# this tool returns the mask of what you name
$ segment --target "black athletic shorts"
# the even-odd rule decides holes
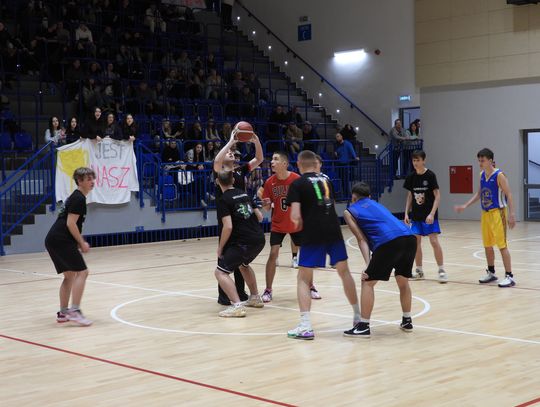
[[[217,268],[221,271],[230,274],[234,272],[239,266],[248,266],[258,255],[264,247],[265,241],[258,244],[244,245],[237,244],[226,246],[221,256],[218,260]]]
[[[395,276],[399,275],[404,277],[411,278],[416,251],[416,236],[402,236],[384,244],[379,247],[373,252],[371,260],[365,273],[369,276],[367,280],[379,280],[388,281],[390,277],[392,270],[395,269]]]
[[[278,245],[281,247],[284,239],[287,234],[288,233],[283,233],[279,232],[271,231],[270,238],[270,245],[273,246]],[[298,232],[294,233],[289,233],[293,242],[296,246],[301,246],[301,232]]]

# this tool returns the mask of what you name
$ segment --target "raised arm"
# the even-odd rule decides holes
[[[214,160],[213,167],[214,171],[218,172],[222,170],[223,166],[223,162],[226,156],[230,150],[234,148],[236,141],[234,135],[235,134],[231,134],[231,138],[230,139],[224,147],[219,151]]]
[[[255,146],[255,156],[249,163],[249,167],[250,171],[251,171],[257,168],[264,160],[264,155],[262,146],[260,141],[257,135],[253,133],[253,136],[252,141]]]

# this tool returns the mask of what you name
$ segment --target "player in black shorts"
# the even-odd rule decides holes
[[[364,272],[362,276],[361,307],[361,319],[352,329],[344,332],[344,336],[370,337],[370,319],[374,303],[374,287],[379,280],[388,281],[393,269],[395,269],[395,276],[399,289],[403,315],[401,329],[407,332],[411,332],[413,328],[411,314],[411,308],[412,296],[408,280],[412,274],[412,269],[416,251],[416,239],[410,229],[383,206],[370,199],[370,187],[365,183],[361,182],[354,185],[352,191],[352,203],[344,213],[344,218],[358,242],[359,248],[368,267]],[[370,250],[372,254],[370,259]]]
[[[299,262],[298,285],[297,289],[301,320],[299,325],[295,329],[288,331],[288,337],[296,339],[311,340],[315,338],[310,319],[311,298],[310,293],[310,284],[313,280],[313,268],[325,267],[327,254],[329,255],[331,263],[335,265],[342,282],[346,296],[353,309],[353,323],[360,320],[360,312],[355,284],[348,267],[347,254],[339,220],[335,210],[332,186],[330,180],[317,172],[319,166],[316,156],[312,151],[304,150],[298,155],[298,166],[302,176],[290,185],[287,197],[287,204],[291,206],[291,219],[298,229],[302,226],[302,245],[300,249]]]
[[[84,317],[80,309],[81,301],[88,273],[86,264],[81,254],[89,251],[90,247],[81,234],[83,225],[87,211],[86,202],[86,197],[94,187],[95,175],[94,171],[89,168],[82,167],[75,170],[73,178],[77,186],[76,190],[67,198],[59,212],[58,218],[52,226],[45,239],[45,245],[58,274],[63,274],[63,281],[59,290],[60,302],[60,309],[57,313],[57,322],[61,323],[70,321],[82,326],[89,326],[93,322]],[[72,300],[72,307],[68,307],[70,296]]]
[[[246,313],[244,305],[248,307],[262,308],[264,304],[258,292],[254,271],[249,265],[263,249],[265,244],[264,232],[259,222],[262,221],[262,215],[258,208],[253,208],[250,197],[244,191],[233,187],[234,179],[232,172],[228,171],[223,171],[218,174],[218,183],[223,193],[218,204],[217,215],[223,224],[218,249],[218,263],[215,273],[217,281],[233,304],[218,314],[222,317],[244,317]],[[235,286],[230,276],[236,269],[240,270],[249,288],[251,295],[246,302],[242,303]]]
[[[237,142],[235,130],[233,131],[230,139],[226,145],[222,148],[214,159],[213,168],[216,179],[218,173],[224,170],[233,172],[234,182],[234,187],[246,191],[246,184],[245,180],[247,175],[258,167],[264,161],[264,156],[262,146],[257,135],[254,133],[251,141],[255,147],[255,157],[248,163],[238,166],[235,155],[235,147]],[[234,271],[234,279],[238,294],[241,300],[245,301],[248,297],[245,291],[245,283],[241,272],[238,269]],[[218,303],[230,306],[231,302],[221,287],[218,287]],[[216,191],[216,202],[219,210],[219,199],[222,193],[218,185]],[[221,222],[218,218],[218,233],[221,233]]]

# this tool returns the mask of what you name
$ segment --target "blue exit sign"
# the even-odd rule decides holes
[[[311,40],[312,37],[312,33],[311,24],[304,24],[298,26],[298,41],[306,41]]]

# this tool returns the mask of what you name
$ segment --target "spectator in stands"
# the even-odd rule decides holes
[[[78,27],[75,31],[75,40],[77,43],[82,45],[88,54],[95,56],[95,51],[96,51],[91,30],[82,22],[81,22]]]
[[[250,118],[255,116],[255,95],[251,92],[249,87],[243,86],[242,93],[239,100],[240,106],[240,114],[241,116]]]
[[[146,81],[141,81],[135,92],[135,96],[138,102],[143,108],[143,112],[148,115],[157,114],[156,103],[156,97],[155,92],[151,89]]]
[[[197,121],[194,122],[189,135],[189,139],[192,140],[204,140],[202,127],[201,122],[197,120]]]
[[[419,132],[416,121],[412,121],[414,122],[411,122],[409,128],[406,132],[406,136],[408,140],[415,141],[419,139]]]
[[[134,118],[132,114],[126,114],[122,123],[121,129],[124,139],[126,139],[130,141],[135,141],[137,137],[138,133],[137,130],[137,126],[134,120]]]
[[[120,25],[126,27],[131,28],[135,27],[137,22],[135,11],[142,12],[142,10],[138,10],[136,6],[131,4],[129,0],[122,0],[119,12],[120,20],[119,18]]]
[[[69,46],[69,45],[71,41],[71,35],[68,29],[65,28],[62,21],[57,22],[56,39],[61,46]]]
[[[303,134],[302,130],[299,129],[294,121],[291,121],[288,125],[285,134],[285,140],[287,149],[292,156],[299,153],[302,148],[302,144]]]
[[[211,72],[212,69],[217,71],[217,63],[215,57],[213,53],[209,53],[207,57],[206,58],[206,72]]]
[[[176,140],[173,139],[164,145],[163,151],[161,157],[163,163],[176,163],[180,162],[180,153],[178,149]]]
[[[60,126],[60,121],[56,116],[52,116],[49,120],[49,125],[45,132],[45,142],[47,143],[52,142],[56,145],[61,145],[65,144],[66,138],[65,133],[65,129]]]
[[[95,106],[97,105],[102,106],[103,102],[100,87],[93,78],[88,78],[84,83],[82,90],[82,94],[85,110],[89,110],[91,106]]]
[[[85,124],[85,130],[82,134],[82,137],[94,140],[101,141],[102,137],[103,137],[104,127],[103,121],[101,117],[101,108],[95,106],[94,110],[94,114]]]
[[[217,72],[215,69],[210,69],[210,73],[206,79],[205,84],[205,99],[209,99],[212,92],[213,91],[219,91],[220,86],[221,86]]]
[[[115,116],[112,112],[107,115],[107,119],[105,127],[103,133],[104,138],[108,137],[112,139],[117,140],[119,141],[124,139],[120,126],[116,123]]]
[[[256,97],[263,98],[263,95],[259,95],[259,91],[261,87],[260,81],[254,72],[250,72],[247,79],[246,80],[246,86],[248,86],[250,90],[255,96]]]
[[[185,51],[182,51],[178,60],[177,61],[177,67],[178,71],[184,78],[189,79],[191,76],[193,72],[193,65],[188,55],[187,51],[183,50]]]
[[[144,25],[148,27],[153,34],[157,26],[161,32],[166,33],[166,23],[163,19],[160,12],[155,3],[151,3],[147,9],[146,8],[145,14]]]
[[[93,61],[89,64],[88,77],[94,79],[95,82],[98,83],[100,82],[102,74],[100,65],[97,62]]]
[[[165,118],[162,121],[161,127],[160,138],[165,139],[176,139],[179,134],[174,130],[170,120]]]
[[[277,105],[275,109],[271,114],[269,118],[268,133],[268,138],[274,140],[279,139],[280,131],[285,130],[285,123],[287,123],[287,115],[283,110],[283,106]]]
[[[28,48],[24,49],[23,52],[19,53],[21,63],[22,63],[21,71],[26,72],[31,76],[37,75],[40,73],[42,65],[44,64],[47,59],[46,54],[45,45],[41,42],[35,39],[30,41]],[[49,68],[49,72],[53,71]],[[9,62],[6,63],[9,65]]]
[[[72,117],[69,122],[69,124],[67,128],[65,133],[66,137],[66,144],[70,144],[75,142],[81,139],[81,134],[79,129],[78,122],[76,117]]]
[[[302,130],[303,136],[302,136],[304,143],[304,149],[310,150],[316,152],[318,151],[318,147],[317,143],[311,142],[309,141],[313,140],[317,140],[319,138],[317,133],[313,128],[312,124],[308,121],[306,121],[303,125]]]
[[[2,52],[6,50],[8,46],[8,44],[13,44],[13,38],[9,32],[7,28],[3,22],[0,22],[0,52]]]
[[[299,111],[299,110],[298,106],[293,106],[291,110],[287,113],[286,117],[287,122],[293,122],[298,126],[302,126],[302,125],[304,121]]]
[[[192,99],[199,99],[204,97],[205,93],[205,81],[204,70],[201,68],[196,71],[195,74],[190,77],[189,82],[189,97]]]
[[[187,130],[185,124],[185,120],[183,117],[178,123],[178,124],[176,127],[176,139],[178,140],[182,140],[182,141],[187,139]]]
[[[360,159],[357,155],[351,142],[344,139],[341,133],[337,133],[335,137],[336,139],[335,152],[336,166],[338,177],[341,181],[342,189],[345,197],[349,197],[351,184],[356,180],[356,167],[355,162]]]
[[[205,167],[200,163],[204,163],[206,160],[205,154],[205,150],[202,143],[196,143],[194,147],[186,152],[186,156],[185,158],[187,162],[194,163],[198,163],[194,167],[194,169],[202,170]]]
[[[339,130],[339,132],[343,137],[344,140],[351,142],[354,146],[357,142],[356,135],[357,134],[352,125],[348,124],[345,124],[342,129]]]
[[[67,68],[65,76],[68,98],[72,101],[79,92],[80,82],[86,78],[86,74],[81,66],[81,63],[79,59],[75,59],[69,67]]]
[[[214,119],[210,118],[207,121],[207,125],[205,131],[205,140],[212,141],[221,141],[218,130],[217,130]]]
[[[421,119],[417,118],[419,119],[415,119],[414,122],[416,125],[419,139],[420,138],[422,138],[422,134]]]
[[[242,77],[242,72],[238,71],[237,70],[234,74],[233,79],[231,83],[230,90],[230,98],[235,102],[239,102],[240,96],[242,90],[246,85],[246,84]]]
[[[116,56],[116,64],[118,68],[118,71],[122,77],[127,77],[129,70],[129,64],[133,62],[134,60],[133,56],[131,52],[125,44],[121,44],[118,52]]]
[[[231,135],[232,131],[232,127],[231,123],[227,122],[225,122],[222,127],[221,135],[221,139],[224,140],[230,140]]]
[[[402,177],[406,176],[403,169],[405,163],[403,162],[405,157],[402,153],[403,147],[404,142],[408,139],[405,129],[402,127],[402,123],[400,119],[396,119],[394,123],[394,127],[390,131],[390,135],[392,147],[392,160],[394,172],[398,177]],[[399,167],[401,157],[401,169]]]
[[[101,78],[101,79],[104,84],[108,84],[115,85],[120,78],[120,76],[115,72],[114,68],[114,64],[112,62],[108,62],[106,68],[103,72]]]
[[[101,35],[98,42],[97,49],[97,54],[100,59],[115,59],[117,52],[117,42],[112,30],[111,26],[105,26]]]
[[[206,143],[205,154],[206,162],[213,162],[218,152],[216,145],[213,141],[209,141]]]

